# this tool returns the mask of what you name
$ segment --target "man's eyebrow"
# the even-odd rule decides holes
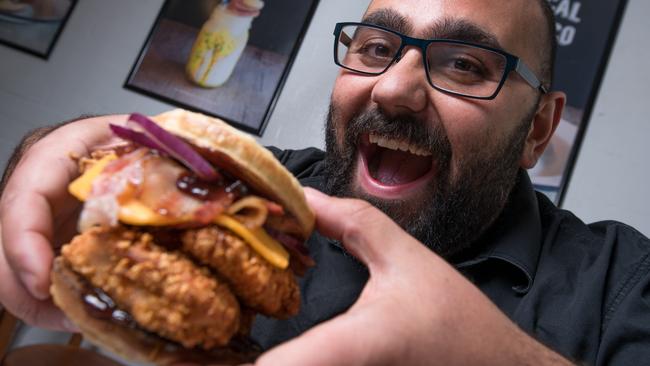
[[[498,49],[503,49],[495,35],[477,25],[472,22],[462,19],[446,18],[441,21],[435,23],[423,36],[427,39],[451,39],[475,43]],[[413,29],[408,19],[396,11],[391,9],[380,9],[364,15],[362,22],[380,26],[408,35],[412,35]]]
[[[493,34],[473,23],[466,20],[447,18],[435,24],[425,36],[434,39],[450,39],[463,41],[480,44],[486,46],[498,49],[502,49],[497,37]]]
[[[406,18],[394,10],[390,9],[380,9],[365,15],[362,21],[364,23],[381,26],[403,34],[410,34],[412,28]]]

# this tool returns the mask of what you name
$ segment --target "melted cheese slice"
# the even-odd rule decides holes
[[[229,230],[246,242],[261,256],[274,266],[284,270],[289,264],[289,253],[261,227],[250,229],[231,217],[223,214],[216,217],[214,221],[216,225]],[[159,214],[147,206],[134,199],[120,205],[118,218],[122,223],[138,226],[163,226],[180,224],[188,222],[192,218],[172,218]],[[116,155],[107,155],[95,163],[82,175],[68,186],[68,191],[81,201],[85,201],[90,194],[93,181],[103,170],[109,162],[115,159]]]
[[[98,160],[79,177],[71,183],[69,184],[68,189],[69,193],[81,201],[85,201],[90,194],[92,189],[92,184],[95,178],[100,175],[109,162],[110,162],[118,158],[115,154],[109,154]]]
[[[165,216],[157,213],[153,210],[139,201],[134,199],[120,205],[118,215],[118,219],[123,223],[136,226],[163,226],[181,224],[189,221],[187,218],[174,218]]]
[[[215,223],[219,226],[223,227],[231,231],[244,240],[249,243],[254,250],[273,265],[279,268],[283,269],[287,268],[289,261],[289,253],[275,240],[265,232],[263,228],[259,227],[252,230],[247,228],[242,224],[236,220],[226,215],[220,215],[215,218]]]

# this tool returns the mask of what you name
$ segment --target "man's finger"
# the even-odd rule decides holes
[[[256,362],[255,366],[264,366],[281,365],[285,366],[300,365],[325,366],[342,364],[340,360],[347,360],[344,364],[351,365],[363,364],[362,360],[366,358],[361,339],[354,332],[354,328],[340,318],[336,318],[309,330],[301,336],[273,348],[262,355]]]
[[[75,162],[68,157],[68,152],[85,151],[85,147],[78,144],[50,149],[46,141],[42,141],[32,147],[32,151],[26,154],[16,168],[4,191],[0,205],[0,216],[3,225],[2,240],[7,261],[18,277],[26,290],[36,298],[43,300],[49,297],[49,273],[53,255],[53,220],[56,216],[63,223],[66,216],[73,212],[78,205],[66,191],[68,183],[77,170]]]
[[[368,266],[371,271],[382,269],[387,265],[399,262],[408,262],[411,254],[416,255],[418,251],[423,250],[422,245],[404,231],[386,215],[368,203],[360,200],[334,198],[312,189],[305,189],[307,199],[309,204],[316,213],[316,222],[317,230],[325,236],[341,241],[348,251]]]
[[[53,256],[51,242],[52,224],[50,214],[50,208],[44,198],[34,193],[28,193],[7,199],[3,204],[2,220],[3,224],[2,233],[2,242],[7,263],[13,270],[24,287],[33,297],[42,300],[49,298],[49,274]]]
[[[0,247],[0,277],[2,281],[0,288],[0,298],[3,299],[3,304],[6,309],[15,316],[29,324],[54,330],[70,331],[71,332],[77,330],[65,317],[61,311],[52,304],[51,300],[38,300],[34,298],[26,291],[8,265],[1,246]]]
[[[2,284],[0,291],[0,301],[5,302],[8,309],[20,317],[34,324],[61,329],[62,314],[49,301],[50,270],[53,256],[52,246],[61,244],[70,237],[74,227],[74,218],[78,214],[79,203],[67,193],[67,185],[78,173],[77,164],[69,156],[86,156],[98,146],[114,141],[114,136],[106,126],[110,123],[124,123],[127,116],[106,116],[67,125],[59,128],[29,148],[19,161],[4,190],[0,202],[0,217],[2,228],[0,247],[3,253],[0,265]],[[61,144],[62,138],[68,142]]]

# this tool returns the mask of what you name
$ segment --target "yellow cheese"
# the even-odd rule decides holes
[[[231,217],[224,215],[219,215],[214,219],[214,223],[229,230],[246,242],[261,256],[274,266],[283,269],[287,268],[289,263],[289,254],[283,247],[283,246],[265,232],[263,228],[249,229]],[[127,224],[139,226],[164,226],[178,224],[188,221],[182,218],[174,219],[159,214],[138,201],[132,200],[120,206],[119,217],[120,221]]]
[[[283,246],[265,232],[263,228],[249,229],[233,218],[225,215],[219,215],[214,219],[215,224],[230,230],[251,246],[261,256],[274,266],[283,269],[287,268],[289,264],[289,254]],[[121,223],[139,226],[164,226],[180,224],[187,222],[188,218],[170,218],[156,212],[138,200],[134,199],[120,205],[118,216]],[[108,163],[117,157],[113,154],[104,157],[92,165],[87,171],[68,186],[68,191],[81,201],[85,201],[91,192],[93,180],[99,176]]]
[[[287,268],[289,263],[289,254],[280,243],[267,234],[263,228],[249,229],[231,217],[224,215],[219,215],[214,219],[215,224],[231,231],[250,245],[252,249],[274,266],[283,269]],[[173,219],[157,213],[137,200],[132,200],[120,206],[119,217],[120,221],[127,224],[139,226],[165,226],[179,224],[186,222],[183,218]]]
[[[79,177],[68,185],[68,189],[69,193],[81,201],[85,201],[92,189],[92,184],[94,180],[104,169],[109,162],[117,158],[116,154],[110,154],[105,156],[96,162]]]
[[[268,235],[261,227],[256,229],[250,230],[234,219],[225,215],[220,215],[215,218],[215,223],[219,226],[226,228],[232,231],[237,235],[250,244],[253,249],[264,258],[276,267],[283,269],[287,268],[289,263],[289,254],[282,246],[282,245]]]
[[[119,220],[124,223],[127,224],[139,226],[161,226],[179,224],[188,221],[181,218],[171,218],[157,213],[153,210],[139,201],[135,200],[131,200],[120,205],[118,215]]]

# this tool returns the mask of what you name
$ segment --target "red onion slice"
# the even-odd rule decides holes
[[[310,257],[309,252],[303,243],[298,239],[290,235],[268,227],[264,227],[268,234],[279,242],[290,252],[291,256],[295,258],[303,265],[308,268],[314,266],[315,264],[314,260]]]
[[[170,155],[181,162],[195,173],[202,179],[209,182],[221,179],[220,175],[211,164],[198,153],[187,143],[180,138],[170,133],[145,116],[137,113],[134,113],[129,116],[129,121],[133,122],[140,126],[143,130],[143,134],[160,147],[156,148]]]
[[[112,124],[109,125],[112,132],[117,136],[130,141],[137,143],[137,144],[164,152],[164,149],[160,145],[143,133],[124,127]]]

